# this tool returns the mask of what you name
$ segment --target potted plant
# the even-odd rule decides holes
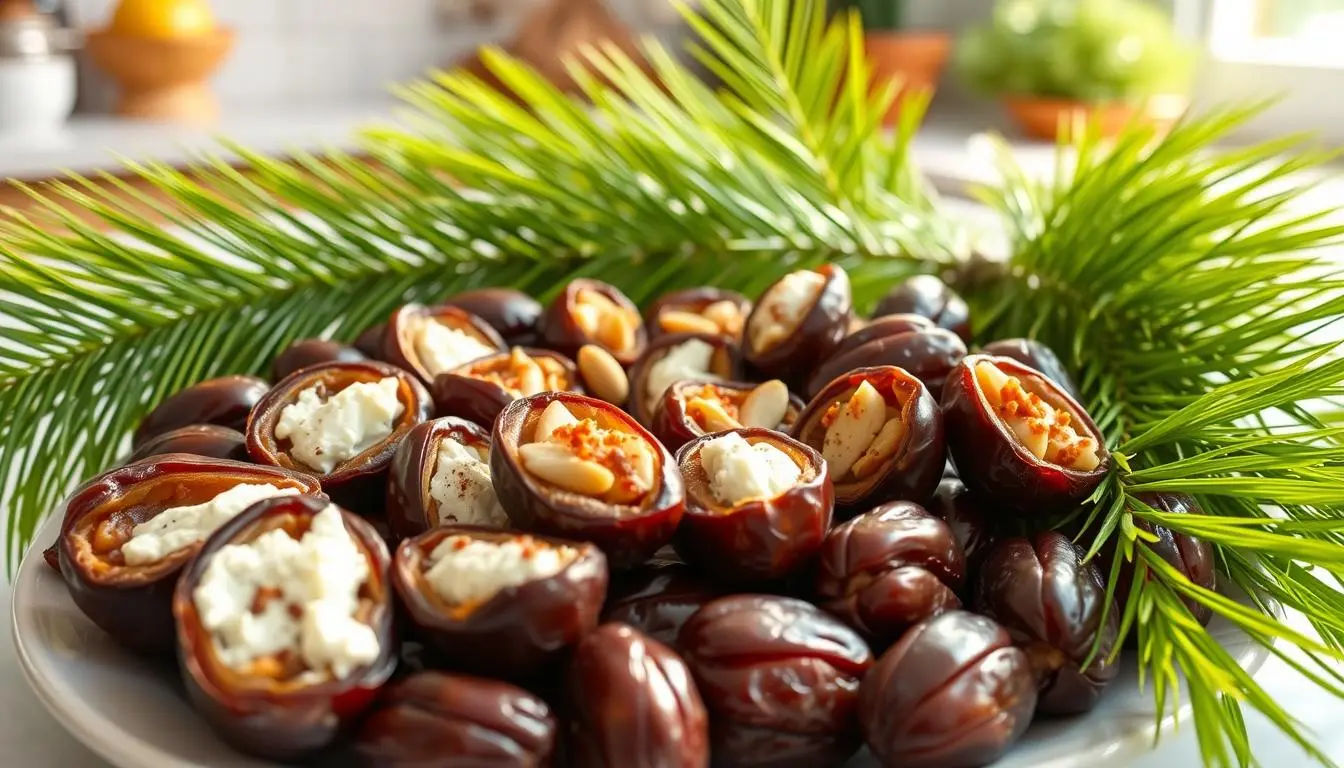
[[[951,37],[946,31],[907,28],[905,0],[839,0],[833,4],[837,10],[852,10],[860,15],[865,33],[865,47],[873,69],[873,82],[879,86],[896,79],[900,84],[902,94],[923,91],[932,91],[936,86],[948,60],[951,49]],[[890,123],[899,112],[900,97],[887,115]]]
[[[1081,113],[1097,121],[1104,133],[1110,136],[1134,118],[1166,124],[1178,117],[1188,104],[1184,97],[1193,59],[1192,50],[1177,37],[1167,14],[1142,0],[999,0],[988,24],[970,30],[957,45],[955,67],[974,89],[999,98],[1026,134],[1035,138],[1054,139],[1066,119]]]

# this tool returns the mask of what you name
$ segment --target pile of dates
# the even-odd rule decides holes
[[[275,358],[270,380],[236,375],[199,383],[159,401],[136,430],[129,462],[88,481],[66,502],[60,538],[47,553],[80,609],[115,641],[143,656],[175,662],[194,706],[229,745],[276,761],[344,761],[375,766],[825,766],[857,761],[888,766],[976,766],[995,762],[1038,717],[1088,712],[1114,677],[1119,610],[1105,604],[1105,577],[1076,544],[1044,523],[1081,505],[1104,478],[1110,460],[1101,435],[1056,355],[1034,340],[998,340],[971,352],[968,304],[935,277],[920,276],[894,286],[870,319],[855,316],[846,272],[828,265],[788,273],[755,299],[712,287],[673,292],[640,311],[617,287],[587,278],[567,284],[547,307],[511,289],[483,289],[449,297],[436,306],[406,305],[351,343],[299,340]],[[1158,528],[1155,548],[1198,583],[1213,586],[1212,554],[1204,543]],[[1163,511],[1198,512],[1190,498],[1169,493],[1146,500]]]

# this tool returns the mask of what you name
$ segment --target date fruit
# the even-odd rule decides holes
[[[477,359],[506,351],[507,347],[498,333],[481,318],[457,307],[447,306],[428,307],[417,304],[407,304],[394,311],[386,326],[383,344],[383,357],[387,362],[411,372],[427,387],[437,376]]]
[[[1086,554],[1056,530],[1038,533],[1034,538],[1014,537],[1000,542],[986,557],[980,575],[975,602],[977,611],[1001,624],[1030,660],[1039,684],[1037,711],[1054,715],[1068,715],[1091,711],[1119,668],[1109,657],[1117,639],[1118,613],[1113,605],[1107,610],[1106,587],[1095,564],[1082,562]],[[1097,655],[1085,669],[1081,668],[1100,636]]]
[[[1079,392],[1067,370],[1054,351],[1046,345],[1032,339],[1020,338],[997,340],[984,346],[982,353],[988,355],[1012,358],[1043,374],[1058,385],[1074,399],[1080,399]]]
[[[629,415],[607,402],[572,393],[548,392],[517,400],[504,409],[493,428],[491,451],[491,472],[500,501],[515,526],[521,530],[592,542],[602,548],[614,568],[628,568],[643,562],[670,541],[683,516],[685,496],[681,475],[670,453]]]
[[[589,279],[577,279],[570,282],[545,311],[540,322],[540,333],[543,345],[573,358],[584,345],[594,344],[606,350],[623,365],[629,366],[642,354],[648,340],[643,320],[637,308],[624,293],[611,284]]]
[[[332,362],[357,362],[365,360],[368,356],[356,348],[333,341],[320,339],[303,339],[295,342],[277,355],[272,364],[272,378],[277,382],[300,370],[313,365]]]
[[[792,430],[797,440],[818,450],[828,463],[838,507],[850,509],[863,508],[878,500],[906,499],[922,503],[930,499],[943,473],[945,451],[943,417],[936,402],[919,380],[899,368],[886,366],[854,370],[832,381],[806,406]]]
[[[644,318],[651,339],[670,333],[703,333],[728,336],[740,345],[747,318],[751,310],[751,302],[740,293],[712,287],[700,287],[677,291],[664,295],[647,308]]]
[[[715,381],[740,379],[742,375],[741,353],[738,345],[727,336],[697,333],[663,334],[651,342],[629,371],[630,411],[642,424],[651,425],[655,410],[672,384],[682,380]]]
[[[1086,499],[1103,479],[1110,465],[1102,435],[1086,410],[1057,384],[1011,358],[970,355],[959,364],[946,384],[942,405],[950,450],[961,480],[976,493],[1003,505],[1008,510],[1025,516],[1050,514],[1070,510]]]
[[[175,641],[171,601],[180,573],[201,549],[205,537],[172,543],[165,532],[141,529],[153,541],[141,541],[128,555],[124,548],[135,537],[137,526],[149,524],[167,510],[206,503],[239,485],[268,485],[298,493],[314,495],[322,493],[318,480],[307,475],[272,467],[184,454],[167,454],[114,469],[85,483],[65,504],[62,532],[56,547],[61,572],[75,605],[115,640],[133,650],[158,655],[172,651]]]
[[[833,517],[834,495],[826,463],[816,450],[770,429],[744,428],[702,436],[686,444],[678,453],[677,460],[686,489],[686,511],[673,543],[677,553],[690,565],[708,575],[715,583],[750,584],[781,580],[806,565],[819,548]],[[755,452],[769,449],[767,462],[780,462],[791,482],[758,487],[746,457]],[[767,464],[769,473],[777,471],[773,464]]]
[[[992,507],[989,502],[976,496],[957,477],[943,477],[928,509],[947,523],[963,552],[966,560],[966,583],[968,587],[976,583],[981,562],[990,549],[1002,536],[989,511]]]
[[[819,766],[840,764],[858,748],[858,702],[860,683],[873,665],[873,654],[853,630],[809,603],[792,598],[743,594],[718,599],[699,610],[681,630],[678,644],[711,717],[712,754],[716,766]]]
[[[583,639],[575,650],[568,672],[569,756],[573,764],[589,768],[709,768],[709,725],[705,708],[685,663],[670,648],[626,625],[613,623],[602,625]]]
[[[154,437],[181,427],[199,424],[212,424],[242,431],[246,425],[251,411],[271,387],[262,379],[251,376],[226,376],[204,381],[181,390],[162,401],[142,420],[132,438],[132,446],[135,450]]]
[[[807,394],[813,397],[828,383],[837,377],[859,368],[879,366],[898,366],[923,382],[935,399],[940,398],[946,379],[954,367],[968,352],[963,340],[948,330],[932,327],[927,320],[911,315],[894,315],[880,318],[846,337],[834,353],[817,367],[808,379]]]
[[[419,424],[408,432],[393,456],[389,471],[385,512],[393,538],[399,540],[418,535],[441,525],[460,524],[478,525],[503,529],[509,527],[509,521],[499,504],[489,475],[488,460],[490,445],[489,432],[474,423],[451,417],[444,417]]]
[[[464,671],[523,681],[538,674],[597,626],[608,584],[607,560],[600,550],[589,544],[467,526],[444,526],[402,542],[395,554],[391,579],[416,635],[435,647],[445,665]]]
[[[879,301],[873,317],[905,313],[918,315],[928,318],[938,326],[954,332],[966,342],[970,342],[971,336],[969,307],[963,298],[941,280],[931,275],[918,275],[907,279],[892,289]]]
[[[388,686],[360,728],[353,744],[361,763],[372,768],[477,768],[488,766],[539,768],[550,764],[556,741],[556,721],[546,703],[527,691],[500,681],[433,671],[420,672]]]
[[[775,379],[762,383],[681,380],[669,387],[653,411],[651,428],[655,436],[671,451],[677,450],[694,438],[714,432],[747,427],[758,427],[787,433],[805,406],[803,401],[789,392],[783,381]]]
[[[686,564],[675,561],[654,561],[614,578],[602,618],[603,622],[618,622],[629,625],[660,643],[675,648],[680,630],[693,614],[706,604],[720,597],[721,593],[702,579]]]
[[[965,580],[965,557],[948,525],[911,501],[887,503],[829,530],[819,553],[816,583],[817,604],[862,634],[874,649],[886,648],[899,639],[910,627],[930,617],[963,607],[958,595]]]
[[[787,274],[764,291],[747,320],[743,349],[746,361],[767,377],[781,378],[792,386],[803,382],[810,367],[830,356],[849,329],[853,313],[850,281],[846,272],[837,265],[827,264],[814,269],[804,269]]]
[[[880,658],[863,681],[859,709],[863,730],[869,748],[882,765],[915,768],[970,768],[994,763],[1020,738],[1029,725],[1037,701],[1036,682],[1025,652],[1013,645],[1009,633],[990,619],[961,611],[949,611],[916,626]]]
[[[1213,591],[1217,585],[1214,550],[1209,543],[1187,534],[1179,533],[1134,516],[1133,522],[1136,527],[1157,537],[1157,542],[1144,542],[1157,555],[1184,574],[1194,584]],[[1158,512],[1172,514],[1204,514],[1192,496],[1178,493],[1160,492],[1139,494],[1137,499]],[[1126,606],[1132,588],[1134,576],[1134,562],[1122,559],[1122,570],[1117,583],[1116,602],[1118,606]],[[1212,610],[1188,597],[1183,600],[1199,623],[1206,626],[1212,618]],[[1104,564],[1113,563],[1114,547],[1099,560]]]
[[[182,427],[163,433],[144,442],[130,455],[129,464],[155,456],[178,453],[246,462],[250,460],[244,434],[236,429],[209,424],[201,424]]]
[[[429,388],[438,416],[454,416],[474,422],[489,429],[505,406],[519,398],[534,395],[544,391],[580,391],[575,363],[561,354],[544,350],[515,347],[508,352],[490,355],[438,375]]]
[[[442,302],[444,306],[457,307],[480,318],[496,331],[508,346],[531,346],[539,342],[537,330],[543,310],[541,304],[523,292],[514,289],[494,287],[467,291],[455,294]]]

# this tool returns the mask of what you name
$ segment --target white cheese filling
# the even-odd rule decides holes
[[[749,443],[737,433],[729,433],[705,442],[699,452],[701,464],[709,479],[710,490],[715,499],[722,504],[733,505],[750,499],[771,498],[795,486],[801,477],[802,471],[789,455],[767,442]]]
[[[489,465],[477,451],[450,438],[440,441],[434,472],[431,476],[429,494],[438,503],[439,524],[467,524],[503,528],[509,527],[509,519],[499,503],[491,478]]]
[[[377,382],[362,382],[351,385],[325,400],[318,393],[317,386],[301,391],[297,401],[282,410],[275,428],[275,437],[291,441],[290,455],[303,464],[324,474],[330,473],[339,463],[355,457],[392,433],[397,420],[405,410],[398,395],[399,381],[394,377],[386,377]]]
[[[156,562],[173,553],[207,538],[215,531],[254,503],[277,496],[296,495],[300,492],[293,488],[281,488],[268,484],[243,484],[233,487],[200,504],[167,508],[149,520],[133,527],[131,538],[121,547],[125,564],[133,566]]]
[[[427,317],[420,317],[412,327],[417,355],[421,364],[432,377],[476,359],[495,354],[498,350],[481,342],[476,337]]]
[[[710,344],[700,339],[691,339],[669,349],[665,355],[650,365],[646,378],[646,393],[650,409],[654,407],[659,399],[673,383],[682,380],[694,380],[715,381],[721,378],[710,373],[711,364],[715,348]]]
[[[332,504],[314,517],[308,531],[298,541],[281,529],[268,531],[250,543],[226,546],[216,552],[192,596],[203,626],[210,633],[220,660],[229,667],[245,672],[254,661],[287,652],[299,655],[309,673],[328,673],[338,680],[376,659],[381,648],[375,630],[355,618],[359,591],[369,577],[368,561],[346,529],[339,509]],[[259,613],[252,610],[262,590],[268,594]]]
[[[459,535],[445,538],[429,556],[425,579],[443,600],[453,604],[472,603],[487,600],[503,589],[557,574],[577,558],[578,550],[571,547],[545,545],[526,535],[517,536],[504,541],[486,541]]]

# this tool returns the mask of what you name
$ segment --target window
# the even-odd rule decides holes
[[[1344,67],[1344,48],[1338,42],[1344,38],[1344,0],[1215,0],[1212,5],[1209,26],[1210,49],[1215,59],[1287,65]]]

